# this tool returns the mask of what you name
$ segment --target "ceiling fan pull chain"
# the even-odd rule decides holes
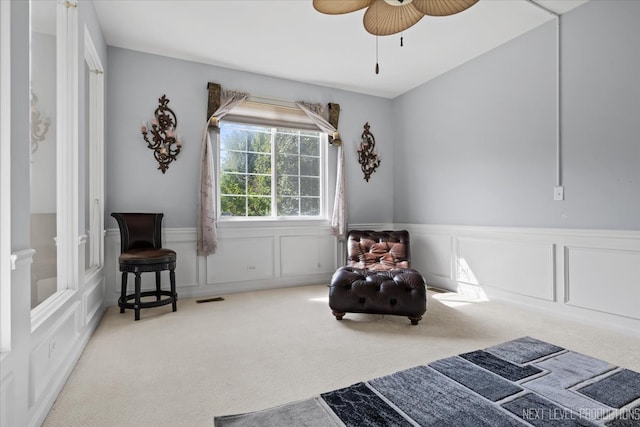
[[[378,36],[376,36],[376,62],[375,71],[376,75],[379,74],[379,70],[378,55]]]
[[[377,76],[379,73],[378,53],[378,34],[376,34],[376,61],[375,72]],[[376,33],[378,33],[378,10],[376,7]]]
[[[403,33],[401,32],[400,42],[400,46],[403,47]]]

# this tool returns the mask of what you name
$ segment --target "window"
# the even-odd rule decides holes
[[[53,2],[40,2],[32,1],[30,9],[31,15],[31,42],[30,46],[31,76],[30,82],[31,110],[30,204],[31,210],[31,247],[36,250],[31,267],[31,308],[34,308],[58,291],[58,277],[57,224],[58,216],[57,196],[58,166],[56,161],[59,141],[56,134],[58,130],[57,100],[61,93],[57,91],[58,75],[56,65],[61,53],[59,48],[62,35],[60,19],[56,20],[57,8],[64,8]]]
[[[97,271],[103,264],[104,255],[103,250],[103,200],[104,186],[103,182],[104,144],[103,138],[104,120],[104,77],[102,64],[88,29],[85,27],[84,33],[85,63],[84,69],[85,81],[85,128],[84,151],[85,185],[84,198],[84,227],[86,231],[87,240],[85,248],[85,272]]]
[[[229,122],[221,122],[220,135],[220,197],[220,217],[256,217],[319,218],[324,217],[324,172],[323,139],[326,143],[326,136],[317,131],[310,130]]]
[[[31,31],[30,56],[31,80],[31,162],[30,167],[31,247],[36,250],[31,268],[31,282],[32,331],[40,324],[78,287],[78,168],[78,19],[76,2],[47,2],[31,0],[30,5]]]

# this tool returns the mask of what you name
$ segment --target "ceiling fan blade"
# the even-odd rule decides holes
[[[375,0],[365,13],[363,20],[365,28],[368,32],[374,35],[381,35],[381,36],[394,34],[406,30],[416,23],[425,15],[413,6],[413,2],[400,6],[394,6],[389,4],[383,0]]]
[[[474,5],[479,0],[413,0],[412,4],[418,10],[426,15],[433,16],[446,16],[455,14],[463,11]]]
[[[339,14],[343,14],[353,12],[369,6],[374,0],[313,0],[313,7],[318,11],[322,13],[334,15]]]

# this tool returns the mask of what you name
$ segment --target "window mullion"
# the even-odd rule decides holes
[[[245,217],[249,217],[249,189],[248,168],[248,164],[249,158],[248,154],[249,144],[248,145],[249,139],[249,134],[247,134],[245,138],[244,149],[244,170],[243,170],[245,190]]]
[[[245,216],[248,217],[249,215],[249,198],[248,183],[249,185],[248,178],[247,169],[245,165],[245,170],[243,175],[244,177],[245,195],[244,199],[245,203]],[[245,151],[245,156],[247,156],[247,154]]]
[[[276,158],[277,155],[275,138],[277,130],[276,128],[271,128],[271,217],[278,217],[277,204],[277,180],[278,178],[276,166],[277,165]]]
[[[297,134],[297,160],[298,166],[297,177],[298,193],[297,191],[298,207],[298,216],[302,216],[302,206],[301,175],[302,171],[301,170],[301,154],[302,156],[301,149],[300,132],[298,129]]]

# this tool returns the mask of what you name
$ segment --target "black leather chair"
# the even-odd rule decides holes
[[[347,264],[336,271],[332,278],[329,294],[329,305],[336,320],[341,320],[347,312],[360,313],[385,314],[408,317],[413,325],[417,325],[427,308],[426,285],[423,277],[417,270],[410,268],[410,257],[409,234],[406,230],[392,231],[350,230],[347,237]]]
[[[177,311],[177,297],[175,281],[176,255],[175,251],[162,247],[161,234],[161,225],[164,213],[114,213],[110,215],[117,220],[120,229],[121,245],[121,253],[119,257],[119,266],[122,273],[121,295],[118,301],[120,313],[124,313],[127,308],[135,310],[135,321],[140,320],[140,309],[172,304],[172,312]],[[154,291],[141,291],[141,274],[145,272],[155,272],[156,287]],[[170,278],[170,291],[161,289],[161,272],[165,270],[169,270]],[[135,290],[133,294],[127,294],[127,281],[128,273],[133,273],[135,277]],[[142,297],[152,297],[156,296],[156,300],[142,301]]]

